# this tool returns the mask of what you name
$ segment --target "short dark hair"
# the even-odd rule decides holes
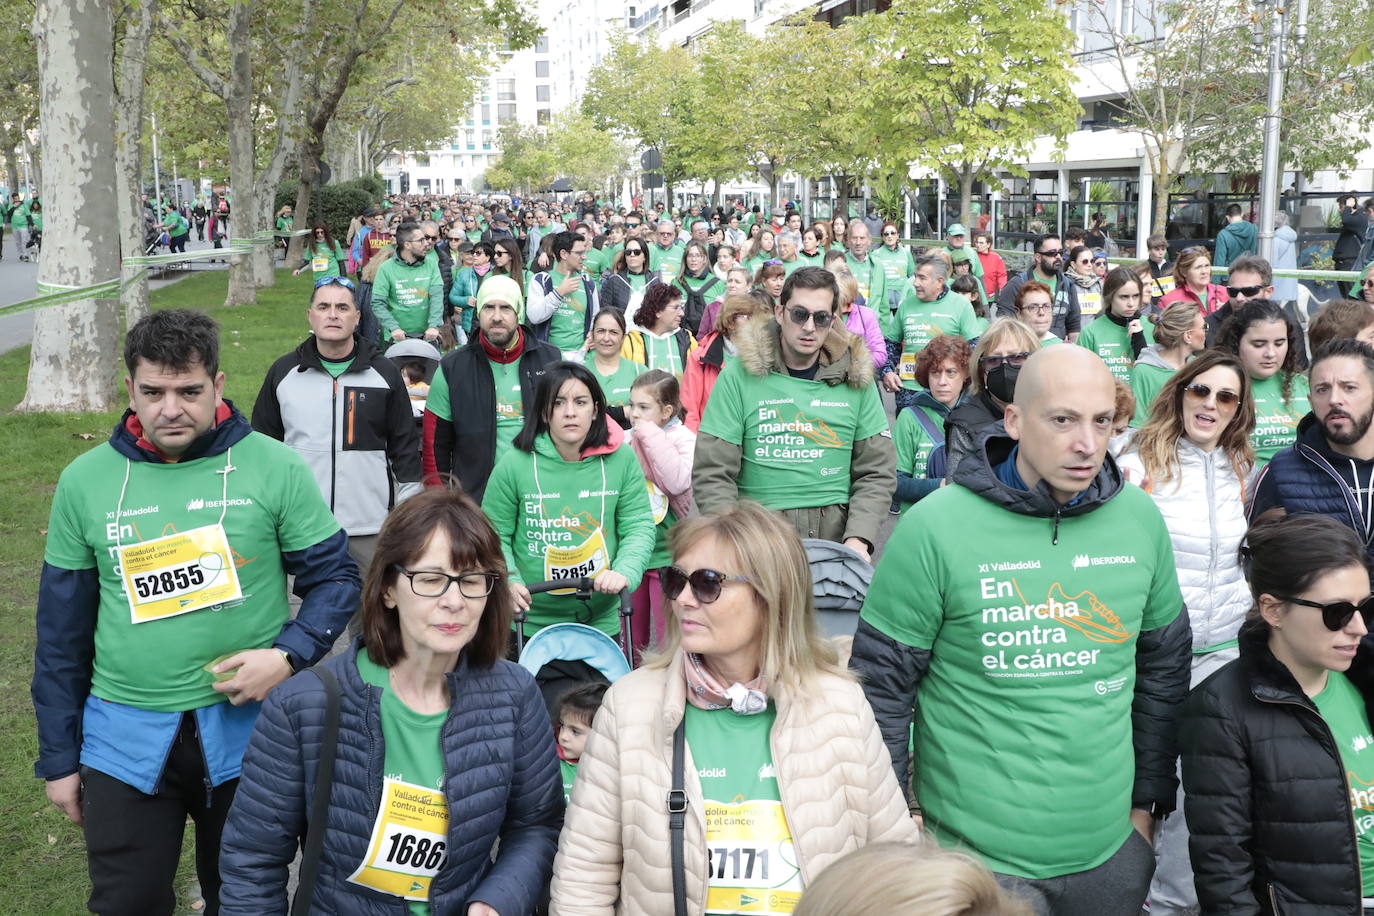
[[[1238,216],[1243,214],[1243,209],[1239,203],[1232,203],[1225,209],[1225,217]]]
[[[1259,275],[1263,286],[1272,285],[1273,279],[1272,266],[1268,260],[1256,255],[1243,255],[1234,259],[1228,266],[1228,277],[1239,271],[1246,271],[1255,273]]]
[[[593,319],[592,326],[594,329],[597,321],[604,317],[609,317],[617,324],[623,335],[627,330],[627,322],[623,311],[617,307],[611,306],[606,306],[599,309]]]
[[[564,723],[569,717],[590,724],[599,708],[610,685],[603,682],[586,682],[568,690],[559,698],[558,709],[558,720]]]
[[[567,381],[575,380],[583,383],[591,393],[595,408],[591,426],[581,448],[597,448],[609,443],[609,432],[606,424],[607,403],[600,384],[591,371],[581,363],[564,360],[549,365],[540,379],[535,395],[533,409],[526,414],[524,425],[512,442],[518,450],[533,454],[537,437],[549,431],[548,419],[559,391]]]
[[[218,374],[219,343],[217,323],[204,313],[181,309],[166,309],[152,312],[138,321],[128,332],[125,339],[124,360],[130,376],[134,375],[140,360],[180,372],[187,371],[197,364],[203,366],[212,379]]]
[[[412,221],[406,221],[397,226],[394,232],[394,237],[398,246],[415,239],[412,233],[423,231],[419,224]]]
[[[1311,587],[1317,579],[1328,573],[1354,566],[1369,569],[1363,542],[1349,526],[1329,516],[1314,514],[1287,515],[1281,507],[1264,512],[1251,526],[1239,550],[1241,565],[1249,581],[1254,603],[1247,626],[1269,627],[1258,614],[1258,599],[1263,593],[1276,597],[1297,595]]]
[[[572,231],[563,231],[554,234],[550,242],[550,254],[556,262],[563,254],[570,251],[577,242],[586,240],[579,234]]]
[[[822,267],[808,266],[799,268],[786,278],[779,300],[780,304],[785,307],[790,303],[793,293],[797,289],[806,289],[827,290],[831,295],[831,312],[833,313],[838,307],[840,295],[837,282],[834,273]]]
[[[1351,357],[1361,360],[1374,387],[1374,348],[1362,341],[1352,338],[1336,338],[1322,345],[1312,358],[1310,370],[1314,370],[1319,363],[1335,357]]]
[[[370,660],[381,666],[390,668],[405,657],[398,612],[386,606],[385,593],[392,588],[410,588],[409,583],[401,584],[398,566],[408,566],[420,558],[433,536],[441,530],[448,538],[451,564],[455,570],[489,573],[498,577],[488,596],[474,636],[462,651],[470,666],[488,668],[505,655],[514,608],[505,580],[508,574],[499,537],[475,502],[459,489],[428,488],[401,503],[388,514],[377,539],[376,549],[366,573],[360,603],[363,638]]]
[[[495,247],[491,242],[485,241],[479,241],[471,246],[470,250],[475,253],[485,254],[490,259],[494,258],[495,252]],[[462,246],[460,244],[460,251]]]
[[[1033,252],[1039,254],[1040,250],[1047,241],[1054,240],[1059,240],[1060,236],[1056,233],[1047,233],[1036,237]]]

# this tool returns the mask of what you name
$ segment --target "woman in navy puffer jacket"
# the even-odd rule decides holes
[[[340,723],[323,848],[309,911],[348,914],[432,913],[438,916],[521,916],[532,911],[549,879],[563,814],[562,790],[552,728],[533,678],[503,658],[512,611],[499,541],[471,499],[453,491],[429,490],[393,509],[380,534],[362,597],[363,641],[324,664],[341,686]],[[314,672],[303,672],[274,690],[265,703],[245,756],[239,788],[227,822],[221,851],[221,914],[286,914],[287,870],[308,829],[325,719],[324,684]]]

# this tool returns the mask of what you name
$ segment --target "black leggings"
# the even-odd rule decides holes
[[[237,778],[210,790],[193,713],[187,712],[173,743],[156,794],[148,795],[108,775],[84,766],[81,771],[83,790],[82,800],[89,875],[93,886],[88,909],[103,916],[169,916],[178,910],[174,880],[188,814],[196,826],[196,866],[207,916],[216,916],[219,910],[219,855],[222,830],[237,787]]]

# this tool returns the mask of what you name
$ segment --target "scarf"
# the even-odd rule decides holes
[[[514,346],[507,350],[501,350],[489,342],[484,333],[479,333],[479,340],[484,351],[490,360],[499,364],[509,364],[519,359],[523,353],[525,340],[522,328],[517,330],[517,340]]]
[[[685,662],[683,668],[687,684],[686,698],[691,705],[699,709],[712,710],[728,708],[740,715],[753,715],[767,711],[767,681],[761,674],[745,685],[737,682],[725,687],[705,668],[701,656],[694,653],[685,653]]]

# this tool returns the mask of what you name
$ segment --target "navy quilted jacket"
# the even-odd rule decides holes
[[[517,665],[500,660],[490,669],[469,669],[465,655],[447,680],[453,705],[441,732],[449,809],[448,862],[430,885],[433,916],[464,916],[469,902],[483,901],[504,916],[530,914],[549,879],[565,808],[554,738],[546,710],[532,677]],[[244,759],[240,785],[224,831],[221,858],[223,916],[287,913],[287,869],[305,832],[323,731],[324,687],[313,673],[301,672],[274,690],[265,702]],[[310,912],[366,915],[407,913],[406,901],[346,882],[362,859],[382,796],[384,749],[380,720],[380,689],[362,681],[354,659],[355,649],[322,663],[334,672],[342,687],[340,729],[322,859]]]

